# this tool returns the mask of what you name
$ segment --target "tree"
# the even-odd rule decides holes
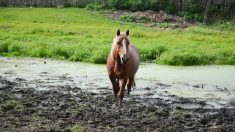
[[[208,12],[211,1],[212,0],[207,0],[206,3],[204,15],[203,23],[206,24],[207,24],[208,20]]]

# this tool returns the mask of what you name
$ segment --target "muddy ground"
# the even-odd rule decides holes
[[[166,12],[162,11],[156,12],[158,11],[150,11],[152,10],[142,11],[132,12],[128,11],[119,10],[115,11],[107,11],[105,14],[113,19],[120,20],[122,20],[122,17],[130,17],[132,18],[132,22],[139,23],[144,23],[145,26],[154,28],[155,26],[157,29],[166,30],[171,30],[178,29],[178,28],[182,29],[186,28],[190,26],[190,23],[183,18],[181,17],[168,14]],[[155,23],[167,23],[170,25],[168,26],[161,26],[158,24]]]
[[[68,85],[54,86],[56,85],[44,85],[49,90],[37,90],[29,85],[31,82],[22,78],[17,78],[12,81],[10,81],[2,75],[0,78],[0,131],[71,131],[75,130],[94,131],[235,131],[235,111],[234,107],[235,103],[231,103],[226,107],[217,109],[213,108],[207,108],[205,102],[187,98],[175,97],[175,101],[170,102],[159,98],[143,98],[131,95],[124,100],[124,105],[121,109],[116,105],[116,101],[112,93],[111,88],[97,88],[103,92],[96,93],[85,91],[78,87],[71,87]],[[199,108],[186,108],[180,107],[186,104],[192,104],[199,105]],[[39,82],[33,82],[37,87],[48,82],[37,81]]]

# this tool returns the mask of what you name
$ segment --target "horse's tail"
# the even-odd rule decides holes
[[[134,78],[131,85],[132,88],[136,88],[135,78]]]

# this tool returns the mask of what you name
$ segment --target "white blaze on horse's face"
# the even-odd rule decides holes
[[[128,60],[128,44],[126,38],[122,39],[121,43],[122,47],[119,54],[120,55],[121,63],[122,64],[126,64]]]

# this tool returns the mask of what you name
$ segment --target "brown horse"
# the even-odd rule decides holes
[[[118,28],[117,34],[113,40],[111,51],[107,60],[107,69],[110,80],[111,81],[114,94],[114,96],[119,98],[119,105],[122,106],[122,102],[126,85],[127,83],[128,94],[128,96],[131,90],[131,87],[135,86],[135,82],[134,78],[135,74],[137,71],[139,66],[138,51],[136,47],[134,45],[130,44],[129,35],[129,30],[126,31],[126,33],[120,33],[120,31]]]

